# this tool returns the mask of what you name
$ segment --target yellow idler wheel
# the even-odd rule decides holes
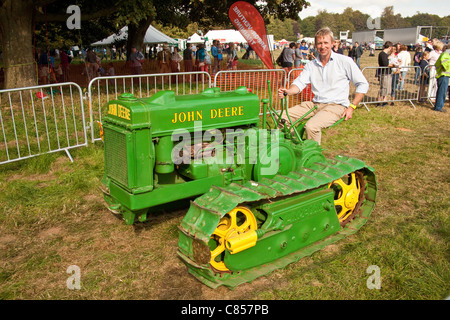
[[[364,190],[362,174],[358,172],[354,172],[350,174],[332,182],[329,187],[333,189],[335,193],[334,202],[339,221],[342,227],[347,223],[353,219],[362,202]]]
[[[229,270],[223,261],[227,241],[231,238],[247,232],[257,230],[257,222],[252,212],[248,208],[244,207],[238,206],[226,214],[219,222],[217,227],[210,238],[211,258],[210,263],[213,268],[219,271],[226,272]]]

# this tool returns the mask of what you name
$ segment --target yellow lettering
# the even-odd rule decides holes
[[[183,122],[190,122],[198,120],[202,120],[203,116],[203,112],[202,110],[199,110],[195,111],[190,111],[186,112],[174,113],[173,119],[171,121],[172,123]],[[212,117],[216,117],[217,115],[213,116],[213,112],[211,112]]]
[[[218,118],[230,117],[239,116],[243,116],[244,114],[244,107],[242,106],[232,106],[232,107],[212,108],[210,111],[211,115],[211,119]]]
[[[124,115],[125,119],[130,120],[130,110],[128,109],[124,109],[125,113],[124,111]]]
[[[109,107],[108,114],[110,114],[116,116],[117,116],[117,105],[115,104],[110,104]]]
[[[116,113],[115,115],[121,118],[128,120],[130,120],[130,110],[120,105],[117,105]]]
[[[176,123],[178,119],[177,117],[177,113],[174,113],[174,117],[171,121],[172,123]]]
[[[194,121],[194,111],[190,111],[192,112],[187,112],[188,120],[188,122],[193,121]]]
[[[229,106],[231,107],[226,107],[210,108],[210,119],[221,118],[225,118],[239,116],[244,116],[244,106]],[[171,122],[175,124],[175,123],[179,122],[181,123],[186,122],[190,122],[194,121],[203,120],[203,110],[194,110],[192,111],[174,113]],[[119,117],[129,119],[130,111],[126,109],[119,105]],[[109,105],[110,110],[109,113],[113,112],[114,105]]]

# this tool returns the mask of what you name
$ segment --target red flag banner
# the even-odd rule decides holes
[[[246,40],[251,47],[263,62],[268,69],[274,69],[273,64],[268,43],[264,21],[258,10],[251,4],[243,1],[239,1],[232,4],[229,10],[229,17],[233,24]]]

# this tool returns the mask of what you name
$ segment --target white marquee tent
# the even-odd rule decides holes
[[[196,33],[195,33],[187,39],[187,43],[203,43],[205,41],[204,37],[202,37]]]
[[[244,43],[248,42],[244,38],[239,31],[231,29],[227,30],[211,30],[207,32],[204,36],[206,39],[207,37],[209,42],[212,42],[212,40],[218,40],[222,43],[228,43],[232,42],[237,43]]]
[[[127,29],[128,31],[128,27],[126,26],[121,29],[120,29],[118,33],[112,35],[102,40],[92,43],[91,46],[106,46],[111,44],[117,41],[126,40],[128,36]]]
[[[315,42],[315,38],[313,37],[304,37],[306,38],[301,38],[303,39],[296,41],[298,42],[302,42],[300,41],[306,40],[304,41],[308,44],[314,43]]]
[[[150,26],[147,30],[144,39],[144,43],[149,44],[167,43],[170,44],[177,44],[176,40],[166,35],[152,26],[150,24]]]
[[[151,25],[147,30],[144,39],[144,44],[158,44],[162,43],[175,44],[178,42],[177,41],[166,35],[158,30]],[[94,46],[106,46],[112,44],[116,41],[127,40],[128,36],[128,26],[124,26],[117,34],[114,34],[102,40],[95,42],[90,45]]]

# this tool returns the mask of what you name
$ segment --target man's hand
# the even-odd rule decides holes
[[[284,97],[288,95],[288,89],[283,88],[279,88],[278,91],[278,95],[280,99],[284,99]]]
[[[300,92],[299,88],[295,85],[291,85],[288,89],[284,88],[282,88],[278,89],[278,94],[279,98],[283,99],[284,97],[288,95],[292,95],[296,94]]]
[[[343,118],[345,117],[344,121],[346,121],[352,118],[353,113],[354,109],[352,107],[348,107],[344,112],[341,117]]]

